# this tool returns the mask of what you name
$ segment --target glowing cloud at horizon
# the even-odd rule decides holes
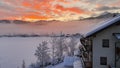
[[[75,20],[80,18],[81,17],[90,17],[92,15],[97,15],[103,12],[107,12],[105,11],[112,12],[119,12],[120,10],[120,6],[119,8],[120,1],[118,0],[91,0],[93,1],[89,0],[0,0],[0,15],[1,15],[0,19],[8,19],[12,20],[10,19],[27,20],[31,21],[38,20],[64,20],[62,21],[67,20]]]

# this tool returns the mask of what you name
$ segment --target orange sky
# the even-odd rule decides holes
[[[0,0],[0,15],[3,17],[0,17],[0,19],[12,19],[27,20],[31,21],[42,20],[62,20],[62,21],[66,20],[70,20],[79,19],[81,17],[89,17],[94,15],[98,15],[99,14],[107,11],[108,12],[118,12],[120,11],[119,6],[120,1],[118,0],[112,0],[114,1],[106,0],[91,0],[93,1],[89,0]]]

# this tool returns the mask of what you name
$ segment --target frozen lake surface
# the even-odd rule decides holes
[[[4,38],[0,38],[0,68],[17,68],[17,67],[21,68],[22,64],[22,61],[25,60],[26,66],[30,65],[32,63],[36,62],[36,57],[34,55],[36,48],[39,44],[41,42],[45,40],[49,40],[51,38],[45,37],[31,37],[27,38],[15,37],[10,38],[6,37],[2,37]]]

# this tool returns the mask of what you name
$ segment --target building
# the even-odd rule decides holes
[[[93,29],[89,32],[83,35],[83,36],[80,40],[82,44],[82,47],[81,45],[80,49],[82,56],[82,60],[84,63],[85,68],[120,68],[120,16],[116,16],[118,17],[114,17],[113,19],[103,22],[98,26]]]

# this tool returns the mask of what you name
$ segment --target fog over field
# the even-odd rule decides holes
[[[104,18],[100,19],[90,19],[75,21],[64,22],[60,21],[56,21],[44,22],[42,25],[41,22],[37,23],[32,23],[18,24],[12,23],[8,24],[4,23],[0,23],[0,35],[9,34],[49,34],[53,33],[58,34],[62,32],[66,34],[83,33],[81,34],[85,33],[91,29],[97,24],[100,22],[104,21],[110,18]]]

